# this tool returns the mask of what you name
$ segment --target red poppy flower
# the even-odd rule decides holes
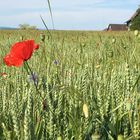
[[[27,41],[18,42],[13,45],[12,46],[9,54],[8,54],[4,57],[4,61],[7,66],[17,66],[17,67],[22,65],[23,62],[28,60],[31,57],[34,50],[39,48],[39,45],[34,43],[34,40],[25,40]]]

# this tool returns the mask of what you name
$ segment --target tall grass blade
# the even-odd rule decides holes
[[[53,16],[51,8],[50,0],[47,0],[48,4],[51,17],[53,29],[54,29],[54,23]]]
[[[48,28],[48,27],[45,22],[41,15],[40,16],[40,17],[43,23],[49,34],[52,39],[52,36]]]

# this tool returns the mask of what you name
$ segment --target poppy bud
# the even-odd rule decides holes
[[[41,33],[43,34],[40,34],[40,38],[43,43],[45,40],[45,34]]]

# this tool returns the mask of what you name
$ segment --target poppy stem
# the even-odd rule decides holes
[[[24,65],[24,67],[26,70],[28,74],[29,76],[30,74],[30,73],[28,69],[28,66],[25,60]]]
[[[39,93],[40,97],[44,100],[44,99],[39,91],[37,86],[35,77],[33,72],[27,61],[24,61],[24,67],[26,70],[29,76],[30,75],[31,75],[33,79],[34,85],[36,89],[36,92]]]
[[[36,80],[34,76],[33,72],[29,65],[27,61],[24,61],[25,67],[26,70],[28,74],[32,76],[35,88],[36,88],[36,90],[40,95],[42,97],[38,90],[38,88],[36,82],[35,83]]]

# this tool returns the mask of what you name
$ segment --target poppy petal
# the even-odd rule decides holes
[[[35,43],[34,47],[35,51],[37,49],[39,49],[39,45],[38,44],[36,45]]]
[[[10,53],[13,53],[16,57],[24,60],[28,60],[31,56],[33,51],[33,48],[30,41],[29,43],[26,41],[22,42],[19,42],[14,44],[11,48]]]
[[[23,61],[22,59],[19,59],[14,56],[10,54],[9,54],[5,56],[3,60],[4,60],[5,64],[8,66],[14,66],[18,67],[22,65]]]
[[[28,40],[24,42],[24,46],[22,51],[23,59],[26,60],[30,59],[31,56],[33,52],[34,48],[34,41],[32,40]]]

